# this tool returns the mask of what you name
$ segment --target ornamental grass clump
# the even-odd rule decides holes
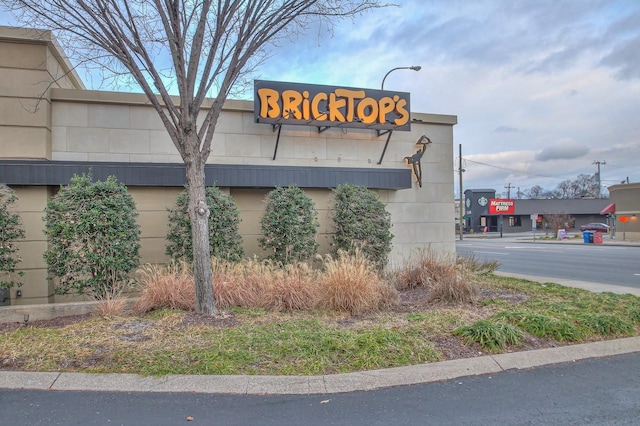
[[[582,334],[574,322],[556,318],[547,315],[531,312],[521,312],[503,311],[494,316],[497,319],[511,323],[534,336],[541,338],[552,338],[559,342],[579,341],[583,338]]]
[[[410,289],[420,287],[429,287],[428,299],[434,301],[461,303],[473,303],[477,300],[478,292],[477,287],[472,280],[472,275],[467,268],[462,268],[453,255],[437,253],[430,249],[419,251],[417,256],[409,260],[404,267],[395,273],[395,286],[400,290]]]
[[[363,251],[355,250],[352,254],[345,251],[339,251],[337,257],[326,255],[322,257],[323,269],[318,279],[318,305],[323,308],[346,312],[352,315],[359,315],[379,310],[384,307],[392,306],[397,303],[398,295],[396,291],[379,276],[377,266]]]
[[[270,279],[264,281],[262,287],[260,294],[260,307],[273,311],[278,311],[311,310],[315,304],[315,272],[305,263],[288,264],[281,268],[275,268],[271,270]]]
[[[158,309],[165,308],[185,310],[193,310],[195,305],[195,294],[194,279],[190,267],[185,261],[173,263],[167,266],[153,265],[146,265],[138,270],[138,281],[140,289],[139,298],[134,308],[138,312],[143,313]]]
[[[127,298],[126,298],[120,294],[113,295],[106,293],[104,297],[98,301],[93,311],[95,315],[108,319],[122,316],[125,314],[128,304]]]
[[[218,307],[225,308],[234,306],[248,308],[262,308],[278,312],[283,311],[308,310],[314,307],[314,271],[305,263],[281,265],[269,260],[259,261],[255,259],[246,259],[239,263],[232,263],[219,259],[213,259],[213,272],[214,290]]]
[[[503,349],[508,345],[519,345],[524,336],[522,331],[510,324],[495,322],[488,320],[479,320],[472,324],[460,327],[453,331],[454,335],[463,337],[467,343],[477,343],[483,348],[492,352],[497,352]]]

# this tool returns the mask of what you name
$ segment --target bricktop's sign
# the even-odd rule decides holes
[[[411,130],[410,121],[410,93],[319,85],[254,80],[254,112],[255,122],[261,123],[303,125],[326,127],[365,128],[383,130]]]
[[[513,199],[489,199],[489,214],[515,214],[515,204]]]

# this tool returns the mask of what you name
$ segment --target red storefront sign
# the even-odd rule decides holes
[[[513,199],[489,199],[489,214],[495,215],[499,215],[508,214],[513,215],[515,212],[515,204]]]

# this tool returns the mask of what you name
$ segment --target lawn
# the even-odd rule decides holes
[[[545,284],[487,274],[477,274],[473,280],[478,293],[474,301],[453,302],[434,299],[428,285],[398,291],[398,303],[373,312],[358,314],[325,309],[295,310],[280,312],[259,308],[227,307],[214,317],[202,316],[189,311],[163,308],[144,314],[125,313],[117,316],[88,315],[24,324],[0,324],[0,370],[135,373],[146,375],[189,374],[313,375],[350,372],[418,364],[504,352],[511,352],[638,335],[640,330],[640,298],[635,296],[590,292],[549,283]]]

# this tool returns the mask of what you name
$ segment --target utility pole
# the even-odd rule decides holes
[[[460,239],[462,242],[463,238],[464,226],[466,213],[464,210],[463,192],[463,188],[462,173],[465,171],[462,166],[462,146],[463,145],[459,144],[459,166],[458,170],[459,176],[459,225]]]
[[[511,188],[512,188],[514,187],[510,183],[505,186],[505,189],[507,189],[507,199],[508,199],[512,198],[510,196],[510,192]]]
[[[600,165],[606,165],[606,161],[595,161],[591,164],[593,164],[597,165],[597,170],[596,177],[598,188],[598,192],[596,198],[600,198],[601,196],[601,180],[600,169]]]

